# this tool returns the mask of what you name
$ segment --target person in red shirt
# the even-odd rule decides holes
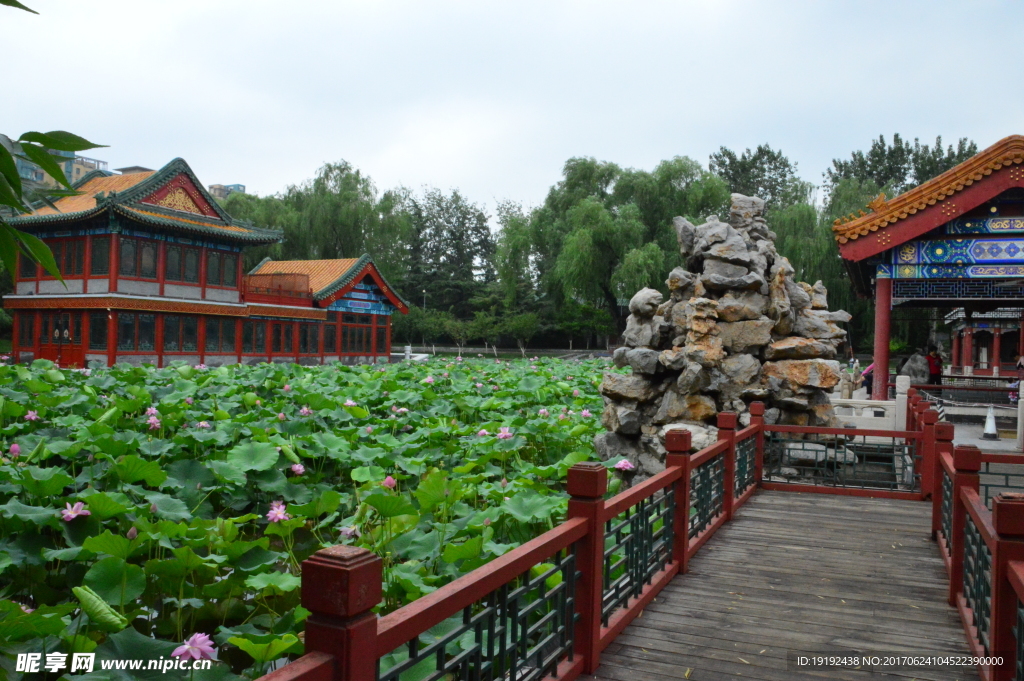
[[[930,345],[928,353],[926,357],[929,368],[929,379],[928,383],[931,385],[942,385],[942,357],[938,352],[936,345]]]

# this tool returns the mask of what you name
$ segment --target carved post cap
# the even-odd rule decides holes
[[[934,406],[932,402],[921,399],[923,400],[917,401],[916,407],[919,413],[924,413],[929,409]]]
[[[729,430],[735,430],[737,426],[737,414],[733,412],[720,412],[717,417],[717,426],[721,431],[722,429]]]
[[[668,452],[673,453],[688,453],[692,448],[692,434],[688,429],[676,428],[667,431],[665,435],[665,447]]]
[[[608,470],[603,464],[596,462],[582,462],[573,465],[568,471],[567,478],[567,488],[570,495],[574,497],[592,499],[601,497],[607,492],[608,482]]]
[[[755,401],[750,403],[749,408],[749,413],[753,416],[763,416],[766,408],[764,403],[760,401]]]
[[[999,535],[1008,536],[1024,536],[1024,494],[1018,493],[1008,493],[1004,492],[993,499],[992,519],[994,528]]]
[[[940,422],[936,424],[936,439],[943,441],[952,441],[954,437],[954,425],[947,422]]]
[[[954,467],[957,471],[968,472],[976,472],[980,470],[981,466],[981,451],[975,446],[958,446],[954,448],[953,461]]]
[[[370,610],[382,600],[382,561],[376,554],[363,548],[344,545],[337,545],[318,551],[302,563],[301,604],[313,613],[341,618],[350,618]]]
[[[907,389],[908,400],[912,400],[916,397],[918,397],[918,390],[912,387]]]
[[[922,423],[926,425],[932,425],[938,423],[939,417],[938,412],[930,408],[921,414]]]

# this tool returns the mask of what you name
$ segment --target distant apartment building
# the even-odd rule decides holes
[[[108,163],[101,160],[78,156],[71,152],[52,151],[52,154],[62,159],[61,164],[66,177],[73,184],[92,171],[108,171]],[[16,157],[16,166],[24,185],[29,191],[46,188],[57,188],[58,182],[36,164]]]
[[[219,200],[223,200],[233,193],[245,193],[245,185],[239,184],[221,185],[223,184],[211,184],[208,188],[210,194]]]

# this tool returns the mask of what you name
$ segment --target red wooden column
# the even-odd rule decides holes
[[[603,588],[604,527],[603,519],[605,504],[603,497],[607,490],[607,470],[602,464],[595,462],[576,463],[568,470],[567,489],[571,497],[568,503],[568,518],[583,518],[587,520],[587,534],[579,541],[576,552],[577,567],[582,575],[576,585],[576,610],[579,616],[576,628],[575,648],[584,660],[583,673],[592,675],[600,664],[600,643]]]
[[[1017,620],[1017,597],[1009,578],[1009,562],[1024,560],[1024,494],[1004,493],[993,499],[992,520],[997,537],[996,549],[992,556],[991,611],[989,651],[991,655],[1003,657],[1003,664],[993,666],[993,681],[1012,681],[1015,677],[1015,666],[1016,637],[1013,630]]]
[[[964,331],[964,335],[962,351],[962,366],[965,368],[963,372],[967,375],[973,374],[973,328],[967,326]]]
[[[372,610],[382,599],[382,560],[367,549],[343,545],[339,545],[319,550],[302,564],[301,605],[311,612],[305,623],[305,653],[322,653],[333,657],[333,675],[317,677],[334,681],[372,681],[376,674],[376,656],[377,616]]]
[[[110,236],[109,278],[108,291],[115,292],[119,289],[117,288],[119,267],[119,235],[113,232]]]
[[[763,476],[764,452],[764,429],[765,421],[764,417],[765,407],[765,403],[758,401],[749,404],[749,411],[751,418],[751,425],[759,426],[756,438],[755,473],[755,484],[760,486]]]
[[[875,318],[873,363],[874,363],[872,392],[871,399],[876,400],[885,400],[888,395],[889,365],[889,350],[891,326],[892,280],[888,278],[876,278],[875,295]]]
[[[737,423],[737,414],[730,412],[720,412],[717,417],[718,439],[728,441],[728,449],[722,454],[724,458],[723,475],[723,514],[727,523],[732,518],[735,501],[735,483],[736,461],[735,434]]]
[[[991,356],[989,364],[992,369],[992,376],[999,376],[1000,357],[1001,349],[1001,340],[1002,328],[994,328],[992,334],[992,341]]]
[[[921,442],[921,457],[920,461],[921,491],[926,498],[934,493],[935,473],[937,465],[937,456],[936,447],[937,443],[936,430],[936,425],[939,419],[938,412],[930,407],[921,414],[921,420],[923,435]]]
[[[961,592],[963,587],[963,562],[965,526],[967,511],[962,499],[960,490],[966,487],[977,491],[979,487],[979,472],[981,467],[981,450],[974,446],[957,446],[954,450],[953,461],[955,472],[953,483],[953,498],[950,549],[951,560],[948,599],[948,603],[955,608],[957,604],[957,594]]]
[[[166,315],[158,312],[155,316],[155,349],[157,356],[157,368],[164,367],[164,320]],[[161,281],[161,292],[163,285]]]
[[[961,367],[960,354],[961,347],[960,334],[958,331],[953,337],[951,351],[951,363],[953,367]]]
[[[666,467],[680,466],[683,475],[673,485],[675,508],[673,519],[673,561],[679,563],[679,573],[684,573],[688,570],[687,552],[689,541],[689,517],[691,476],[690,457],[692,446],[692,435],[689,430],[679,429],[668,430],[665,436],[666,460]]]
[[[83,288],[82,293],[88,293],[88,287],[91,274],[91,256],[93,236],[89,236],[87,235],[84,240],[83,277]]]
[[[107,335],[108,341],[107,346],[108,362],[108,366],[112,366],[116,363],[117,343],[118,338],[117,317],[117,313],[108,309],[107,322]]]

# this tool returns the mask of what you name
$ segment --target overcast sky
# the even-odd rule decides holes
[[[86,153],[110,162],[111,169],[132,164],[157,168],[177,156],[185,157],[204,183],[243,183],[252,193],[271,194],[311,176],[322,163],[345,159],[371,176],[378,186],[459,188],[471,200],[491,206],[503,198],[538,205],[570,156],[587,156],[648,170],[664,159],[683,154],[703,162],[722,145],[738,150],[767,142],[798,162],[801,176],[818,184],[831,159],[869,146],[871,138],[895,132],[927,141],[970,137],[983,148],[1010,134],[1024,133],[1022,0],[744,1],[494,2],[283,0],[25,0],[40,16],[0,7],[5,69],[0,131],[15,135],[30,129],[67,129],[110,147]]]

